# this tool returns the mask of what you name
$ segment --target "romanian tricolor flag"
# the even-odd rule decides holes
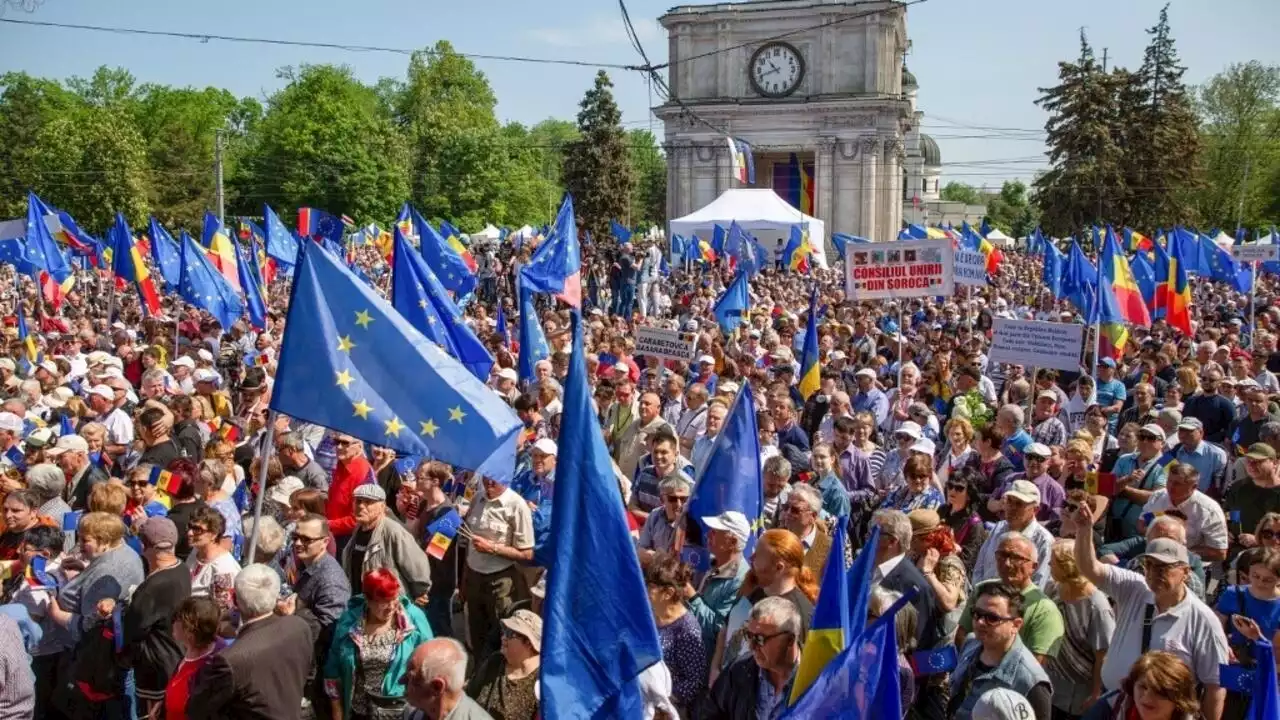
[[[802,397],[806,400],[821,389],[821,370],[819,362],[819,349],[816,316],[817,312],[817,290],[816,285],[811,291],[808,315],[800,362],[800,376],[798,384],[798,389]]]
[[[223,224],[211,213],[206,211],[202,243],[211,262],[234,289],[242,291],[239,276],[235,247],[232,240]]]
[[[1003,251],[984,237],[979,245],[979,249],[986,258],[986,270],[988,274],[995,274],[999,266],[1003,259]]]
[[[40,361],[40,355],[33,336],[29,332],[24,313],[20,290],[15,299],[16,322],[18,338],[25,350],[25,359],[32,367]]]
[[[850,566],[845,563],[848,517],[841,517],[832,536],[832,546],[824,571],[817,600],[794,680],[789,704],[794,705],[819,676],[830,661],[846,649],[849,643],[861,634],[866,625],[868,604],[880,531],[878,527],[873,526],[870,537]]]
[[[235,443],[239,441],[241,436],[240,428],[232,422],[222,422],[216,433],[221,440],[230,443]]]
[[[790,269],[798,272],[807,273],[810,268],[810,256],[812,249],[809,243],[807,230],[799,225],[792,225],[788,244],[783,251],[783,264]]]
[[[160,491],[170,496],[172,496],[176,494],[181,484],[181,476],[172,473],[158,465],[153,465],[150,470],[148,478],[149,482]]]
[[[1182,243],[1172,241],[1170,244],[1167,280],[1167,289],[1164,296],[1166,301],[1166,320],[1170,326],[1180,331],[1189,338],[1192,334],[1190,315],[1191,295],[1182,252]],[[1159,298],[1159,288],[1157,294]]]
[[[1123,228],[1123,234],[1125,241],[1124,246],[1127,253],[1135,253],[1141,251],[1149,251],[1153,249],[1154,245],[1151,239],[1142,234],[1127,227]]]
[[[702,260],[707,263],[713,264],[717,261],[717,257],[716,253],[709,242],[705,240],[697,239],[698,246]]]
[[[448,222],[442,220],[440,223],[440,233],[444,238],[447,245],[452,250],[461,258],[469,269],[474,274],[477,270],[477,263],[467,247],[461,240],[462,233]]]
[[[160,300],[154,281],[131,232],[122,214],[117,213],[115,223],[108,232],[108,238],[112,251],[112,269],[118,281],[135,284],[143,306],[151,316],[159,314],[161,309]]]
[[[1109,284],[1119,310],[1126,322],[1137,325],[1150,326],[1151,320],[1147,306],[1125,255],[1120,249],[1113,229],[1108,225],[1100,262],[1100,285]]]
[[[1155,273],[1155,297],[1154,310],[1152,314],[1153,320],[1165,319],[1170,305],[1169,299],[1171,259],[1168,253],[1161,244],[1155,242],[1152,253],[1153,257],[1152,262]]]

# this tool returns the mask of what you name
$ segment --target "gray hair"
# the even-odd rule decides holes
[[[658,488],[660,493],[664,495],[676,491],[692,492],[692,484],[681,474],[677,474],[661,481]]]
[[[276,571],[263,564],[255,563],[247,566],[238,573],[234,581],[235,601],[243,619],[253,619],[272,613],[279,599],[281,580]]]
[[[152,368],[145,371],[141,376],[140,381],[140,385],[153,380],[158,380],[163,382],[168,375],[167,371],[157,368]]]
[[[445,691],[449,693],[460,692],[465,688],[465,677],[468,660],[468,654],[463,644],[453,638],[441,637],[426,642],[433,644],[433,652],[428,652],[418,671],[423,678],[429,680],[439,677],[445,681]]]
[[[1010,420],[1014,425],[1018,427],[1022,426],[1025,420],[1024,410],[1019,405],[1013,404],[1006,404],[999,409],[998,414]]]
[[[258,542],[256,550],[259,555],[273,557],[283,548],[285,537],[283,529],[273,517],[263,515],[260,519],[260,523],[256,529],[258,533]],[[255,531],[254,521],[250,519],[244,523],[243,533],[245,537],[252,537]]]
[[[895,626],[895,632],[900,652],[909,654],[914,651],[917,646],[918,629],[918,616],[916,608],[908,602],[898,610],[894,618]],[[903,597],[901,592],[886,589],[881,586],[877,585],[872,587],[868,603],[868,612],[877,616],[881,616]]]
[[[46,502],[56,497],[61,496],[65,489],[66,483],[66,478],[63,472],[58,466],[51,463],[40,463],[29,468],[26,475],[29,489],[41,496],[42,502]]]
[[[775,455],[766,460],[764,465],[763,472],[789,478],[792,472],[792,467],[789,461],[781,455]]]
[[[280,435],[277,441],[279,447],[303,452],[305,443],[298,432],[290,431]]]
[[[759,622],[766,622],[774,626],[778,632],[784,632],[793,634],[798,642],[804,640],[800,635],[802,627],[800,614],[794,602],[782,596],[773,596],[763,599],[753,606],[750,612],[749,619]]]
[[[911,524],[906,514],[898,510],[892,509],[885,509],[874,512],[873,521],[880,527],[883,534],[894,537],[904,551],[911,546],[912,531]]]
[[[1148,527],[1145,536],[1149,540],[1155,537],[1164,537],[1171,536],[1181,544],[1186,545],[1187,537],[1185,525],[1179,518],[1163,515],[1154,519]],[[1169,535],[1159,535],[1161,529]]]
[[[1259,441],[1270,443],[1280,437],[1280,422],[1273,421],[1269,421],[1264,423],[1259,429]]]
[[[821,511],[822,507],[822,499],[820,494],[817,489],[812,486],[805,484],[798,483],[792,486],[789,497],[803,499],[808,506],[811,512],[817,513]]]
[[[1013,542],[1019,542],[1024,544],[1030,549],[1033,562],[1039,562],[1038,549],[1028,536],[1018,531],[1009,531],[1002,534],[998,539],[996,546],[998,548],[1006,543]]]

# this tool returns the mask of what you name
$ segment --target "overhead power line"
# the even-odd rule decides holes
[[[0,22],[20,25],[79,30],[127,35],[135,35],[193,40],[205,43],[212,41],[299,47],[360,52],[375,52],[408,55],[418,52],[434,55],[435,51],[428,49],[409,49],[379,46],[288,40],[273,38],[155,30],[7,18],[0,18]],[[637,66],[561,58],[546,58],[461,52],[455,54],[469,59],[559,65],[626,70],[641,70]]]

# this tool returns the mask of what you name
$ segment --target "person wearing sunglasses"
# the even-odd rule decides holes
[[[1256,547],[1266,549],[1280,548],[1280,512],[1267,512],[1258,522],[1252,535],[1257,541]],[[1241,555],[1237,555],[1230,563],[1227,574],[1227,581],[1232,584],[1241,584],[1241,576],[1238,566]]]
[[[999,578],[979,583],[975,588],[974,597],[960,617],[957,645],[962,644],[964,635],[975,630],[977,619],[974,612],[977,605],[978,589],[990,584],[1002,584],[1018,591],[1021,597],[1019,634],[1024,647],[1042,663],[1047,658],[1057,654],[1064,635],[1064,622],[1059,608],[1033,580],[1033,572],[1040,560],[1038,548],[1025,536],[1016,532],[1008,532],[993,539],[997,548],[995,556]]]
[[[951,675],[951,694],[946,716],[959,720],[969,720],[980,697],[991,690],[1003,688],[1018,693],[1027,699],[1033,710],[1035,720],[1049,720],[1052,716],[1052,687],[1049,678],[1034,655],[1022,642],[1020,635],[1024,622],[1024,594],[1005,582],[990,582],[977,587],[971,613],[974,636],[963,646],[955,669]]]
[[[788,702],[800,659],[803,625],[800,613],[794,603],[785,597],[776,596],[763,599],[752,607],[742,635],[750,652],[734,662],[716,678],[696,716],[706,720],[731,720],[750,717],[763,718],[777,717]]]
[[[937,509],[941,522],[951,529],[956,542],[960,547],[960,556],[967,574],[972,574],[980,550],[987,537],[987,531],[979,512],[981,499],[978,488],[978,472],[971,468],[963,468],[949,475],[944,486],[945,503]]]

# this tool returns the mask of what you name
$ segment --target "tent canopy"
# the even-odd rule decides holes
[[[734,221],[761,241],[763,245],[776,255],[785,247],[793,224],[807,225],[810,242],[816,263],[823,268],[828,267],[826,252],[828,238],[823,221],[804,214],[781,198],[771,189],[744,189],[729,189],[709,204],[687,216],[669,221],[669,235],[694,236],[710,240],[717,224],[727,228]]]
[[[482,240],[495,241],[499,239],[501,235],[500,229],[491,224],[487,224],[482,230],[475,233],[471,233],[470,236],[473,240]]]
[[[1003,247],[1012,247],[1015,240],[997,229],[993,229],[986,235],[986,239],[993,245]]]

